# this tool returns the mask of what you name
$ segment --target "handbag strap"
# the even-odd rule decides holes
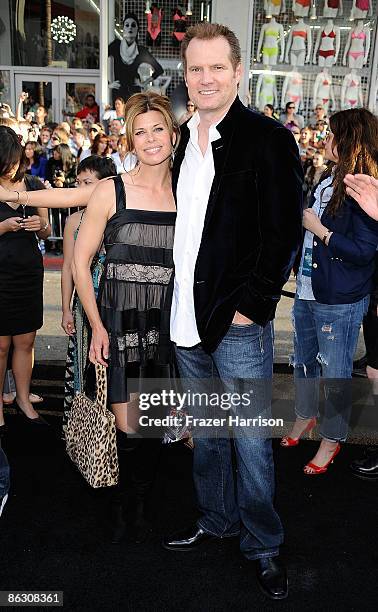
[[[100,364],[96,363],[95,367],[96,377],[96,404],[103,408],[107,408],[107,375],[105,366]]]

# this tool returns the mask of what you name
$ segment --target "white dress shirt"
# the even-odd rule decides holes
[[[210,193],[215,174],[213,154],[211,143],[221,137],[216,127],[220,120],[209,128],[209,137],[207,149],[203,157],[198,141],[198,126],[201,120],[197,111],[187,125],[190,131],[190,136],[180,171],[177,187],[177,215],[173,253],[175,268],[174,288],[171,312],[170,332],[172,341],[182,347],[193,347],[201,342],[198,332],[195,315],[193,290],[194,280],[194,271],[202,237],[205,217]]]
[[[110,154],[116,166],[118,175],[125,172],[128,172],[134,168],[136,164],[137,160],[136,156],[131,153],[127,153],[125,159],[124,157],[123,163],[118,152]]]

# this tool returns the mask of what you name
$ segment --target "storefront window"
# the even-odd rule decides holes
[[[10,0],[10,13],[8,21],[11,33],[12,64],[16,66],[52,66],[64,68],[99,69],[99,0],[61,0],[57,1],[31,0],[24,2],[17,0]]]
[[[2,105],[4,104],[11,105],[10,81],[10,71],[4,70],[0,70],[0,104]]]

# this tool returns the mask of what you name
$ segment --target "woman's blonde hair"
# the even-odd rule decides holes
[[[144,92],[133,94],[128,100],[125,107],[126,124],[125,129],[125,134],[127,141],[127,147],[130,152],[135,151],[133,130],[136,117],[150,111],[157,111],[162,114],[169,131],[174,151],[178,146],[180,135],[180,129],[176,119],[172,111],[168,97],[152,92]],[[176,134],[176,141],[174,144],[173,135]]]

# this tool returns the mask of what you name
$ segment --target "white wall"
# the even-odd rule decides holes
[[[212,7],[212,22],[215,22],[226,25],[235,33],[240,42],[243,68],[243,76],[240,85],[239,94],[243,103],[247,105],[249,90],[249,75],[251,51],[252,20],[253,12],[253,0],[213,0]]]

